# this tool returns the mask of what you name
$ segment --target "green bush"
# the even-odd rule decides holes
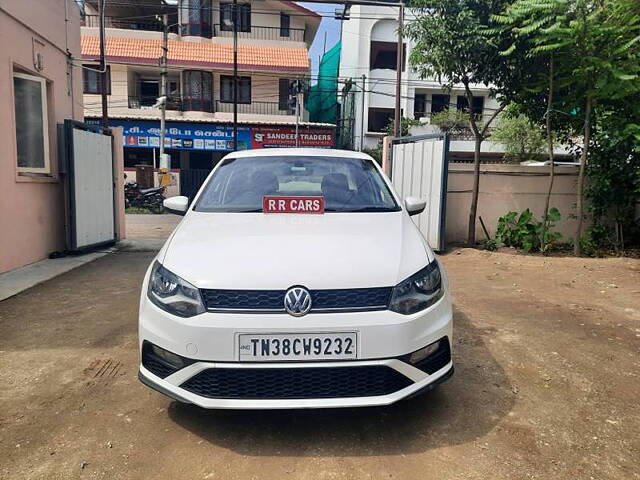
[[[469,118],[468,114],[461,110],[453,109],[446,109],[431,115],[431,124],[436,126],[443,132],[458,132],[469,127]]]
[[[382,165],[382,145],[380,144],[373,148],[364,148],[363,147],[362,152],[369,155],[380,165]]]
[[[504,158],[509,161],[518,163],[529,160],[538,160],[545,151],[546,140],[543,129],[537,125],[525,115],[516,113],[511,109],[500,117],[492,134],[492,140],[503,145],[505,153]]]
[[[506,246],[510,246],[523,249],[527,252],[538,251],[547,251],[552,248],[561,238],[561,234],[552,230],[561,217],[559,210],[554,207],[549,210],[547,217],[541,221],[536,220],[532,212],[528,208],[519,214],[514,211],[509,212],[505,215],[499,218],[495,236],[495,242],[497,247]],[[544,241],[542,243],[543,233],[544,229]],[[541,247],[544,242],[544,249]]]
[[[125,209],[125,213],[128,214],[152,214],[155,213],[150,210],[150,209],[139,207],[128,207],[126,208]]]

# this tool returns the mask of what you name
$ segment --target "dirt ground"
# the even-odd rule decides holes
[[[457,373],[435,392],[389,407],[346,410],[255,412],[207,411],[174,402],[142,385],[137,381],[136,316],[140,282],[153,253],[118,253],[109,255],[0,303],[0,478],[57,479],[75,478],[241,479],[636,479],[640,478],[640,260],[606,259],[541,258],[459,249],[443,257],[450,275],[455,303],[454,351]]]

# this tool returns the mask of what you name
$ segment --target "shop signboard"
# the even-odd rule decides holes
[[[166,122],[165,141],[165,148],[188,150],[213,151],[233,151],[233,128],[228,125],[223,125],[187,122]],[[126,147],[141,148],[160,148],[160,130],[158,121],[109,120],[109,126],[123,128],[124,143]],[[238,127],[238,144],[239,150],[248,149],[250,145],[250,132],[248,127]]]
[[[289,147],[296,147],[296,136],[295,127],[251,127],[251,149]],[[331,128],[300,128],[298,133],[299,137],[299,147],[334,148],[334,143],[335,131]]]
[[[233,126],[207,123],[167,121],[166,125],[165,140],[165,148],[184,150],[211,151],[233,151]],[[296,134],[295,127],[285,126],[238,127],[238,149],[284,148],[296,146]],[[135,120],[121,120],[115,119],[108,122],[111,127],[123,127],[124,143],[126,147],[139,148],[160,148],[160,135],[159,121]],[[333,148],[335,143],[335,128],[310,128],[300,127],[299,134],[299,147],[328,148]],[[93,119],[86,123],[98,125],[100,121]]]

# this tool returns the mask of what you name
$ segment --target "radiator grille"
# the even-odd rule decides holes
[[[387,309],[392,291],[392,287],[379,287],[375,288],[336,289],[324,290],[311,290],[312,304],[311,313],[320,313],[342,311],[370,311]],[[249,312],[272,312],[276,313],[285,312],[284,305],[285,290],[240,290],[202,289],[202,296],[207,310],[212,311]]]

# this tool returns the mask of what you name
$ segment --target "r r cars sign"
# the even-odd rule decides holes
[[[263,196],[263,213],[296,213],[319,214],[324,213],[324,197],[320,196]]]

